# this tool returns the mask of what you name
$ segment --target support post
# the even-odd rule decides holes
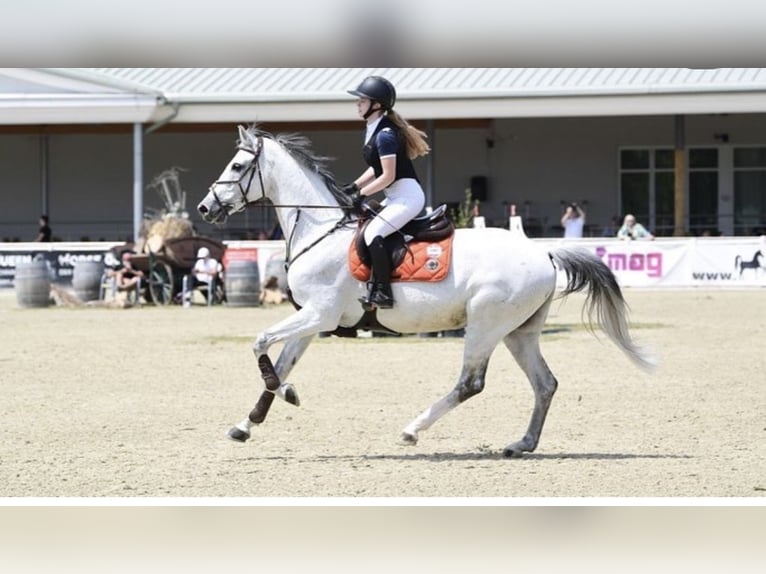
[[[133,132],[134,148],[134,160],[133,165],[134,169],[133,186],[133,241],[138,243],[143,216],[143,136],[142,125],[139,123],[135,123]]]
[[[674,236],[680,237],[685,235],[685,214],[686,208],[685,195],[684,191],[686,186],[685,151],[685,124],[683,115],[675,115],[675,122],[674,183]]]
[[[41,202],[40,214],[49,214],[49,136],[46,134],[42,134],[39,141],[40,161],[40,180]]]

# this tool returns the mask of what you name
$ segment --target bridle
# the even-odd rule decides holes
[[[243,204],[243,208],[249,204],[248,197],[249,191],[256,173],[257,173],[261,189],[261,199],[265,197],[265,190],[262,173],[259,160],[263,145],[262,137],[257,137],[257,145],[254,149],[249,147],[242,146],[238,146],[238,150],[253,154],[253,160],[250,164],[241,174],[237,180],[216,180],[210,188],[210,192],[219,208],[226,217],[229,213],[227,207],[220,199],[215,190],[218,185],[236,185],[241,193]],[[249,175],[247,184],[244,188],[242,182]]]
[[[245,169],[237,180],[218,180],[213,183],[209,190],[216,202],[219,208],[228,216],[226,205],[222,202],[215,191],[215,187],[219,185],[236,185],[238,188],[242,197],[244,207],[251,203],[256,203],[266,198],[263,176],[260,164],[260,157],[263,146],[263,136],[258,136],[256,140],[257,144],[254,149],[247,146],[238,146],[237,149],[253,155],[253,159],[250,165]],[[348,210],[353,208],[347,206],[292,204],[277,204],[271,203],[271,206],[277,208],[294,208],[301,209],[305,208],[318,209],[335,209]],[[254,201],[249,201],[248,197],[253,180],[257,173],[262,195]],[[243,186],[243,180],[249,175],[247,185]]]
[[[237,185],[243,200],[243,208],[251,203],[257,203],[266,198],[265,188],[260,163],[260,158],[263,147],[263,137],[259,135],[256,139],[256,147],[238,146],[238,150],[253,154],[253,159],[249,166],[243,171],[237,180],[216,180],[209,190],[218,206],[224,214],[228,215],[227,207],[220,199],[214,188],[219,185]],[[278,204],[270,203],[273,208],[297,208],[295,223],[286,244],[285,271],[299,257],[304,254],[334,232],[352,222],[350,218],[350,212],[346,212],[342,218],[329,230],[302,250],[294,257],[290,257],[292,242],[301,214],[301,209],[335,209],[348,210],[353,208],[343,206],[321,205],[291,204]],[[248,199],[251,185],[257,174],[262,196],[253,202]],[[243,187],[243,181],[247,178],[247,183]]]

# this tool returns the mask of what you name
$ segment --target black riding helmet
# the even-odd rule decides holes
[[[348,93],[355,96],[369,99],[380,104],[381,108],[385,111],[391,110],[394,106],[396,99],[396,91],[392,83],[380,76],[369,76],[363,80],[355,90],[349,90]]]

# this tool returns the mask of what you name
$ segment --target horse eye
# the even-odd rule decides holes
[[[242,167],[242,165],[238,163],[234,163],[231,167],[233,171],[241,171]]]

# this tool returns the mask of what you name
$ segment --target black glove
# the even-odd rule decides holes
[[[356,193],[351,196],[352,204],[353,211],[357,213],[361,212],[363,204],[365,197],[358,193]]]
[[[355,183],[351,183],[342,186],[341,191],[347,195],[351,196],[358,193],[359,192],[359,188],[357,184]]]

